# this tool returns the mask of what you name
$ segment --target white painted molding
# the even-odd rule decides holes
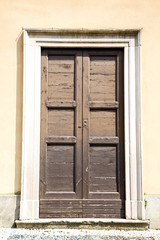
[[[60,47],[68,48],[70,47],[75,48],[79,47],[86,48],[124,48],[124,104],[125,114],[124,118],[125,122],[125,185],[126,199],[125,210],[127,219],[144,219],[144,205],[143,192],[142,169],[142,133],[141,98],[141,55],[140,34],[140,30],[112,30],[108,31],[104,30],[95,31],[83,30],[67,30],[63,31],[59,30],[49,30],[27,29],[24,32],[24,61],[23,90],[23,132],[22,155],[22,171],[21,194],[20,217],[21,220],[32,220],[39,219],[39,180],[40,158],[40,117],[41,95],[41,47],[51,47],[55,48]]]

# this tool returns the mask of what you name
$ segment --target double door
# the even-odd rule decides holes
[[[124,94],[123,77],[123,49],[51,49],[43,48],[41,60],[42,70],[41,95],[41,120],[40,187],[40,218],[45,218],[70,217],[75,218],[84,217],[120,218],[124,218],[124,120],[124,102],[123,98]]]

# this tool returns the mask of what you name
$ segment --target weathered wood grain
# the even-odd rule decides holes
[[[106,137],[90,137],[89,139],[89,143],[92,144],[98,144],[103,145],[110,144],[114,145],[112,144],[118,144],[119,142],[119,138],[117,137],[110,137],[106,136],[108,137],[104,136]]]
[[[51,201],[45,200],[41,200],[40,205],[41,212],[40,213],[40,218],[63,218],[68,217],[77,218],[82,217],[82,200],[49,200]]]
[[[46,106],[49,108],[75,108],[76,106],[76,101],[64,101],[60,100],[62,101],[46,101]]]
[[[48,135],[63,136],[73,136],[75,131],[74,130],[74,110],[70,109],[49,109],[48,112]]]
[[[81,160],[82,152],[82,82],[82,51],[78,50],[64,50],[42,49],[42,91],[41,100],[42,104],[41,115],[41,165],[40,188],[40,217],[82,217],[82,158]]]
[[[49,73],[48,76],[49,76],[48,91],[48,100],[65,100],[63,99],[69,100],[73,100],[74,98],[74,77],[73,73],[71,74],[64,74],[56,73],[58,74],[53,73]]]
[[[48,144],[54,143],[54,144],[56,143],[71,144],[69,143],[74,144],[77,142],[77,138],[73,136],[49,136],[47,137],[46,138],[46,143],[50,143]]]
[[[49,55],[48,60],[48,72],[51,73],[51,72],[56,73],[74,73],[74,60],[75,58],[73,54],[73,56],[65,55],[67,56],[63,55]]]
[[[89,155],[89,128],[90,124],[89,109],[89,83],[90,69],[90,65],[89,67],[90,60],[89,55],[87,50],[85,51],[84,49],[83,54],[83,199],[87,199],[88,198],[89,188],[89,177],[88,173]]]
[[[67,56],[61,55],[63,56],[57,55],[50,55],[48,58],[48,97],[47,95],[48,100],[59,100],[63,99],[72,100],[74,99],[74,92],[75,84],[74,80],[75,76],[74,77],[75,60],[75,56]]]
[[[117,135],[116,128],[116,111],[112,110],[105,111],[103,110],[93,110],[95,111],[90,111],[90,136],[115,136]]]
[[[40,133],[40,190],[39,188],[40,195],[40,199],[44,197],[46,189],[46,178],[45,174],[46,164],[46,141],[45,141],[47,129],[47,112],[45,103],[47,99],[47,91],[48,73],[48,64],[47,59],[48,51],[49,50],[45,49],[42,51],[41,62],[41,123],[40,128],[41,126]]]
[[[58,145],[49,145],[47,148],[47,156],[46,177],[46,181],[47,187],[46,191],[50,191],[54,192],[59,191],[67,191],[74,192],[74,166],[75,168],[74,161],[74,146]]]
[[[124,211],[124,201],[118,200],[114,200],[109,199],[111,200],[83,200],[83,217],[90,218],[88,217],[92,218],[96,217],[101,218],[122,218],[125,216]]]
[[[90,177],[90,182],[89,184],[91,193],[92,192],[117,192],[117,173],[116,158],[117,152],[116,147],[108,146],[91,146],[90,149],[90,165],[89,169]]]
[[[117,109],[119,106],[119,102],[115,101],[89,101],[89,107],[92,109]]]
[[[91,56],[90,59],[90,98],[92,101],[95,100],[103,101],[108,100],[116,100],[116,57],[100,56]]]
[[[121,200],[124,200],[124,184],[122,175],[125,173],[122,170],[124,167],[123,143],[124,139],[123,122],[122,120],[124,116],[123,107],[119,107],[124,104],[122,91],[123,93],[123,52],[114,50],[94,50],[85,50],[83,56],[83,82],[83,93],[84,97],[83,101],[84,107],[84,133],[85,131],[84,140],[85,144],[84,159],[84,186],[83,184],[84,192],[83,202],[89,199],[95,201],[104,199],[105,201],[109,200],[119,200],[117,209],[110,210],[111,208],[105,208],[103,201],[99,202],[98,209],[102,209],[101,211],[97,210],[94,213],[95,208],[87,210],[88,205],[85,212],[83,208],[83,217],[124,217],[124,209],[120,207]],[[104,208],[108,210],[103,211]]]
[[[42,86],[41,101],[42,105],[41,110],[41,152],[40,187],[40,218],[71,217],[87,217],[122,218],[125,216],[124,177],[124,103],[123,66],[123,49],[46,49],[42,49]]]

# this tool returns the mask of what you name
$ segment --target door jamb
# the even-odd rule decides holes
[[[145,219],[144,208],[143,183],[142,178],[142,127],[141,96],[142,92],[141,81],[141,38],[140,30],[115,30],[111,31],[101,30],[51,30],[29,29],[25,29],[23,34],[24,38],[23,52],[24,56],[23,61],[23,115],[22,160],[21,200],[20,207],[20,219],[22,220],[31,219],[29,220],[39,219],[39,179],[40,157],[40,117],[41,95],[41,47],[52,47],[56,48],[60,47],[71,48],[83,47],[84,48],[124,48],[124,112],[125,144],[125,211],[126,219]]]

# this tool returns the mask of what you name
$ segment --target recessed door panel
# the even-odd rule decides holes
[[[101,145],[97,146],[91,145],[90,148],[90,152],[89,173],[89,185],[90,187],[89,191],[92,192],[98,193],[105,192],[117,192],[118,188],[117,183],[117,168],[115,158],[116,160],[117,154],[117,147],[115,146],[109,146]]]
[[[57,145],[48,145],[47,148],[47,162],[46,169],[47,173],[46,186],[47,186],[46,193],[49,192],[75,192],[75,181],[74,177],[75,167],[74,145],[61,145],[55,144]]]
[[[116,136],[117,128],[116,120],[116,116],[117,114],[115,110],[107,110],[101,109],[103,110],[99,110],[95,109],[97,110],[91,110],[90,113],[90,136],[97,136],[101,137],[108,136]]]
[[[48,110],[48,136],[74,136],[75,134],[75,113],[75,109],[64,109],[60,108],[58,109],[54,108]]]
[[[73,55],[49,55],[48,58],[48,99],[51,100],[65,100],[63,99],[69,100],[74,100],[75,84],[74,80],[75,76],[75,56]]]
[[[97,101],[103,101],[108,100],[112,101],[116,100],[116,56],[105,56],[101,55],[97,56],[98,55],[92,55],[94,56],[90,56],[90,100]]]

